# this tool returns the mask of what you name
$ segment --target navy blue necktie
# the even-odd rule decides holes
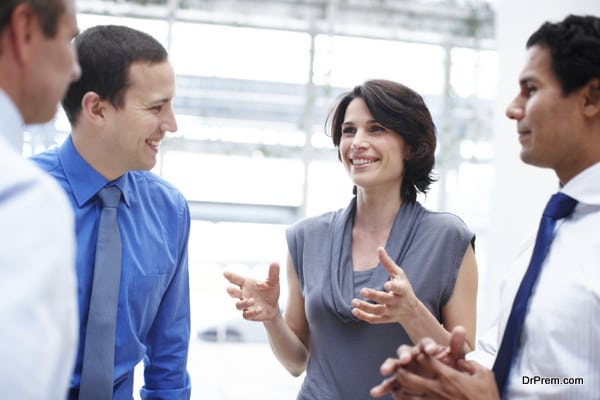
[[[542,264],[550,246],[556,221],[570,215],[578,201],[560,192],[552,196],[545,209],[539,227],[533,252],[529,266],[522,280],[514,300],[499,350],[493,368],[499,392],[503,397],[511,366],[517,353],[523,324],[527,310],[529,299],[540,272]]]
[[[121,196],[120,188],[113,186],[109,186],[102,189],[98,194],[103,207],[100,215],[92,287],[84,347],[83,360],[79,396],[80,400],[107,400],[112,399],[113,391],[113,385],[116,321],[121,271],[121,258],[122,254],[121,241],[117,218],[117,211]]]

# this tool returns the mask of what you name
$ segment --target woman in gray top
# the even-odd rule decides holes
[[[290,373],[297,376],[307,371],[297,398],[303,400],[361,400],[370,398],[369,389],[381,381],[379,367],[386,358],[394,356],[399,344],[414,343],[426,336],[447,344],[450,330],[459,324],[466,328],[467,351],[473,347],[475,332],[477,270],[473,247],[474,235],[456,215],[425,210],[416,200],[417,192],[425,193],[431,184],[436,142],[434,124],[422,97],[406,86],[386,80],[368,81],[342,96],[331,116],[331,134],[340,159],[354,184],[354,195],[346,209],[300,220],[286,231],[289,253],[287,265],[289,296],[284,316],[279,311],[279,264],[271,264],[266,281],[260,281],[228,272],[224,275],[232,284],[227,290],[230,296],[238,299],[236,306],[247,320],[263,321],[273,352]]]

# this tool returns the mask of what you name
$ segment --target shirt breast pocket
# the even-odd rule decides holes
[[[133,325],[137,326],[138,336],[145,337],[152,325],[157,314],[168,283],[168,274],[158,274],[136,275],[132,280],[127,293],[128,298],[127,303],[129,307],[129,312]]]

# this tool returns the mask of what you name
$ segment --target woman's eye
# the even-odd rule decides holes
[[[342,131],[343,134],[346,135],[354,134],[355,133],[355,129],[350,127],[346,127],[348,128],[344,128]]]

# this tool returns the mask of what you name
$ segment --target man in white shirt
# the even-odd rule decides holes
[[[465,360],[463,351],[464,333],[460,328],[453,332],[450,348],[445,348],[427,338],[413,347],[405,346],[398,349],[398,358],[386,360],[380,369],[384,375],[394,374],[372,390],[373,397],[380,397],[391,392],[394,399],[423,398],[462,399],[499,399],[502,392],[505,399],[568,399],[587,400],[598,399],[600,389],[600,282],[600,18],[592,16],[569,16],[559,23],[544,23],[528,40],[526,64],[520,75],[520,92],[507,108],[507,116],[516,121],[521,147],[521,158],[525,163],[554,170],[560,180],[560,192],[578,201],[572,214],[558,220],[551,244],[529,301],[517,351],[511,362],[506,387],[498,386],[493,371],[473,359]],[[515,295],[527,268],[525,261],[520,267],[510,271],[501,288],[501,308],[496,346],[487,346],[493,354],[502,342]]]
[[[25,125],[50,121],[56,113],[58,104],[70,82],[78,78],[81,72],[70,40],[78,33],[74,0],[1,0],[0,6],[0,282],[0,397],[7,399],[64,399],[75,358],[78,330],[75,267],[74,216],[64,193],[52,179],[22,156],[22,137]]]

